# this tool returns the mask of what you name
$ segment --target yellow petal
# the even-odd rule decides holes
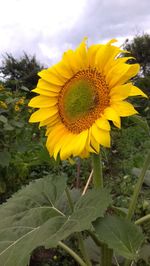
[[[109,120],[113,121],[114,125],[118,127],[119,129],[121,127],[121,123],[120,118],[117,112],[118,111],[116,111],[111,107],[107,107],[104,111],[104,117]]]
[[[107,119],[100,117],[102,118],[97,119],[95,122],[97,126],[101,129],[103,129],[109,131],[110,129],[110,125],[108,121],[109,120],[105,120]]]
[[[54,148],[54,152],[53,156],[56,161],[58,154],[60,151],[62,147],[67,140],[68,134],[67,134],[63,136],[60,136],[60,137]]]
[[[92,134],[95,139],[97,142],[105,147],[110,147],[110,134],[109,132],[98,128],[95,123],[92,125]]]
[[[109,87],[110,89],[115,86],[121,85],[123,84],[133,77],[138,73],[140,68],[139,65],[140,64],[135,64],[131,65],[127,64],[116,64],[112,70],[111,69],[111,74],[108,73],[108,75],[106,77],[107,82],[109,83]]]
[[[84,38],[80,45],[79,45],[75,51],[75,54],[76,58],[79,68],[87,68],[88,66],[88,62],[87,58],[88,58],[87,54],[86,39],[88,38]]]
[[[39,79],[37,86],[38,89],[42,89],[58,93],[61,89],[61,86],[57,85],[55,85],[46,81],[42,79]]]
[[[54,123],[58,122],[59,124],[60,121],[60,119],[57,113],[56,115],[52,116],[49,118],[43,121],[41,121],[39,127],[46,126],[50,126],[54,125]]]
[[[41,77],[41,78],[50,83],[56,85],[60,86],[64,85],[64,84],[66,80],[67,79],[62,80],[64,79],[60,79],[62,78],[54,72],[53,69],[50,68],[46,70],[43,70],[37,74]]]
[[[109,95],[111,99],[111,102],[115,101],[119,101],[127,98],[130,94],[131,89],[132,85],[132,83],[128,83],[126,84],[114,87],[110,90],[110,94]]]
[[[53,107],[45,108],[40,109],[33,113],[30,118],[29,121],[30,122],[34,123],[35,122],[39,122],[45,120],[54,115],[57,113],[58,113],[58,108],[54,106]]]
[[[118,114],[120,116],[124,117],[136,114],[138,113],[134,108],[132,104],[129,103],[124,101],[119,101],[121,102],[117,102],[111,105],[111,106]]]
[[[90,140],[91,140],[90,143],[90,147],[89,152],[92,152],[99,153],[100,149],[100,145],[99,144],[95,139],[91,133]]]
[[[95,58],[98,50],[102,45],[97,44],[95,45],[91,45],[88,49],[87,53],[88,59],[88,65],[92,67],[95,67]]]
[[[37,87],[38,88],[33,89],[32,92],[37,93],[41,95],[52,97],[57,97],[58,95],[58,93],[56,92],[51,91],[47,90],[41,89]]]
[[[71,50],[67,50],[69,51],[65,52],[62,59],[64,63],[68,65],[70,67],[70,71],[71,71],[73,75],[77,73],[79,70],[80,69],[77,61],[75,56],[75,52]]]
[[[50,97],[39,95],[41,96],[37,96],[33,98],[32,98],[28,104],[28,106],[36,108],[44,108],[53,106],[57,104],[58,100],[58,98],[54,97]]]
[[[135,96],[139,95],[144,97],[147,98],[149,97],[141,90],[135,86],[132,86],[130,92],[129,96]]]
[[[62,123],[54,127],[48,135],[47,141],[46,144],[47,148],[49,151],[51,156],[53,156],[54,151],[58,142],[59,142],[62,137],[63,139],[65,132],[66,134],[66,129]]]
[[[70,157],[72,153],[73,145],[70,144],[73,142],[73,141],[75,137],[75,135],[71,133],[67,135],[65,141],[64,139],[63,144],[60,151],[60,156],[61,160],[65,160]]]
[[[131,57],[121,57],[115,58],[117,55],[117,50],[116,53],[115,57],[111,57],[109,61],[109,63],[107,63],[104,69],[104,72],[106,76],[108,81],[110,80],[112,71],[113,71],[113,68],[118,66],[119,64],[121,68],[121,65],[125,63],[130,59],[134,59],[134,58],[130,56]],[[123,51],[125,50],[120,50],[119,48],[118,53],[118,54],[121,53],[125,52]]]
[[[118,54],[120,50],[119,48],[115,46],[111,46],[112,43],[116,41],[117,40],[112,40],[106,44],[101,46],[101,47],[97,52],[95,59],[95,63],[97,68],[102,72],[104,71],[104,67],[106,67],[109,60],[113,60],[111,59],[113,58]]]
[[[80,133],[81,134],[76,135],[76,137],[74,141],[73,151],[73,155],[76,156],[80,155],[84,149],[85,148],[88,137],[88,130],[85,130]]]
[[[55,65],[54,64],[53,68],[57,74],[65,78],[65,80],[70,79],[73,75],[73,74],[69,67],[65,62],[63,59],[62,61],[61,61]]]

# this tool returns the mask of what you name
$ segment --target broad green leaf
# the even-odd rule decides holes
[[[94,227],[98,236],[101,241],[107,244],[109,248],[113,249],[116,253],[128,259],[134,259],[137,257],[139,249],[144,239],[144,237],[139,228],[134,224],[120,217],[114,216],[106,216],[106,217],[99,219],[94,223]]]
[[[91,222],[97,218],[103,216],[108,206],[111,202],[111,199],[107,190],[94,190],[87,193],[75,203],[74,212],[70,215],[63,213],[63,201],[64,197],[63,194],[65,187],[65,181],[64,177],[52,177],[51,176],[38,180],[32,183],[14,196],[5,204],[0,207],[0,217],[2,217],[0,221],[0,266],[26,266],[28,263],[30,255],[33,249],[39,246],[53,247],[58,245],[58,241],[65,239],[73,233],[88,229],[91,227]]]

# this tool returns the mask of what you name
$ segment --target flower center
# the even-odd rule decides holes
[[[109,104],[109,89],[106,83],[104,76],[95,69],[91,69],[90,66],[88,69],[82,70],[77,73],[68,81],[65,84],[62,88],[59,94],[58,103],[59,114],[62,122],[71,132],[75,133],[79,133],[84,130],[90,127],[94,122],[94,121],[100,117],[100,115]]]

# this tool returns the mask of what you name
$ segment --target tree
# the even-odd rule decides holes
[[[25,53],[24,52],[23,56],[18,59],[13,56],[12,54],[6,53],[5,57],[4,55],[3,57],[2,66],[0,67],[0,71],[5,81],[5,85],[13,90],[17,90],[21,88],[21,86],[27,87],[29,90],[33,89],[36,85],[39,78],[37,74],[43,67],[37,60],[35,56],[30,56]]]
[[[145,76],[149,74],[150,72],[150,36],[149,34],[145,34],[140,36],[135,36],[133,40],[132,41],[126,40],[124,46],[123,44],[124,49],[132,53],[130,54],[137,59],[136,60],[141,66],[141,70],[143,75]]]

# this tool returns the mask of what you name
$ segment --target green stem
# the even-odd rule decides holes
[[[92,156],[93,170],[93,183],[95,188],[103,188],[103,177],[102,170],[101,155],[99,154],[94,154],[93,152]]]
[[[103,177],[102,170],[101,153],[100,155],[94,154],[92,154],[93,172],[93,183],[95,188],[103,188]],[[105,244],[101,244],[101,261],[100,265],[103,266],[111,266],[112,264],[112,262],[113,250],[109,249],[107,245]],[[98,239],[94,239],[96,238],[92,236],[92,237],[96,244],[97,240]],[[98,242],[99,247],[100,246],[100,242]]]
[[[139,225],[149,220],[150,220],[150,214],[146,215],[143,217],[135,221],[135,224],[138,225]]]
[[[144,163],[144,165],[140,175],[138,179],[138,181],[135,187],[133,195],[130,203],[128,212],[127,217],[128,220],[131,220],[134,213],[137,201],[138,196],[139,194],[144,180],[145,174],[150,164],[150,151]]]
[[[101,250],[101,265],[104,266],[111,266],[112,264],[112,262],[113,250],[108,248],[109,247],[105,244],[103,244]]]
[[[97,246],[101,247],[102,245],[102,244],[94,233],[93,231],[89,230],[87,230],[88,234],[90,235],[92,239],[95,243]]]
[[[62,249],[63,249],[76,260],[77,263],[82,266],[87,266],[87,265],[80,257],[77,253],[76,253],[69,247],[65,244],[63,242],[59,241],[58,244]]]
[[[77,232],[76,235],[78,240],[79,246],[81,253],[87,264],[87,266],[92,266],[92,265],[89,259],[88,254],[85,247],[84,242],[82,238],[82,234],[81,232]],[[68,188],[67,186],[65,190],[67,198],[70,208],[71,212],[73,212],[74,208],[73,202]]]
[[[146,158],[144,163],[143,168],[140,174],[136,185],[134,191],[133,195],[131,199],[131,202],[130,203],[128,212],[127,217],[128,220],[131,220],[134,213],[138,197],[143,183],[146,172],[148,170],[150,163],[150,153],[149,151],[147,158]],[[141,218],[134,223],[139,224],[145,221],[146,219],[148,219],[143,217]],[[125,260],[124,266],[128,266],[132,263],[131,262],[130,260]]]

